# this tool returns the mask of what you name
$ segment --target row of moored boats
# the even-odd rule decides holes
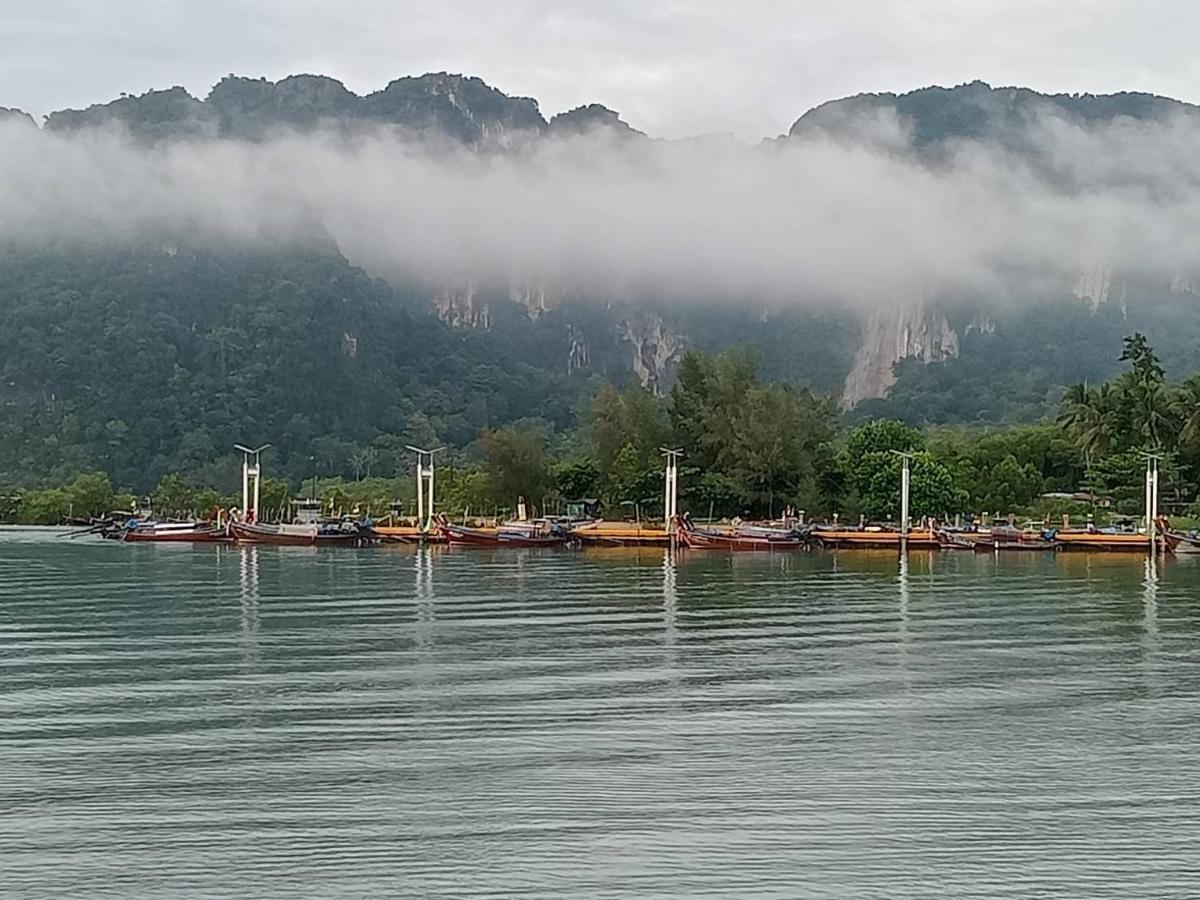
[[[863,526],[849,528],[832,524],[801,524],[793,520],[697,525],[686,515],[674,517],[670,528],[639,523],[547,517],[493,524],[456,524],[443,515],[434,516],[426,530],[414,524],[376,524],[369,519],[345,516],[304,523],[282,524],[261,523],[234,513],[226,517],[219,513],[207,521],[161,522],[135,517],[99,520],[79,533],[93,533],[128,542],[229,542],[300,546],[362,546],[377,543],[442,543],[473,546],[514,547],[595,546],[679,546],[694,550],[771,551],[818,549],[847,549],[972,550],[984,552],[1093,551],[1148,552],[1152,546],[1167,552],[1200,552],[1200,536],[1175,531],[1163,517],[1152,534],[1131,527],[1095,528],[1018,528],[1008,525],[960,528],[927,526],[905,532],[891,526]]]

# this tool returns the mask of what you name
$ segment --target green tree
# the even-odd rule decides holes
[[[596,465],[589,460],[558,463],[551,468],[551,479],[555,490],[564,500],[577,500],[596,497],[600,486],[600,474]]]
[[[942,516],[963,511],[967,501],[967,493],[957,484],[950,469],[924,450],[924,438],[919,430],[894,420],[877,420],[851,431],[839,456],[839,464],[853,493],[851,506],[871,519],[895,519],[899,518],[902,460],[898,453],[912,453],[910,489],[910,515],[915,518],[926,516]]]
[[[912,456],[910,474],[910,514],[912,518],[951,516],[963,510],[967,500],[966,492],[957,486],[949,469],[937,461],[927,452],[921,451]],[[870,455],[858,477],[866,480],[860,483],[859,494],[860,510],[869,518],[875,520],[899,520],[901,499],[902,461],[900,457],[890,453],[885,456],[877,452]]]
[[[773,514],[788,503],[811,509],[819,503],[817,483],[822,456],[820,450],[834,435],[835,411],[831,403],[819,401],[808,391],[776,385],[755,386],[746,393],[733,420],[733,437],[723,462],[744,500]]]
[[[1200,375],[1194,375],[1180,384],[1171,400],[1173,414],[1179,425],[1179,442],[1190,448],[1200,449]]]
[[[104,516],[114,508],[114,492],[108,476],[102,472],[82,473],[66,486],[65,493],[72,515],[79,518]]]
[[[511,426],[485,432],[481,439],[485,460],[485,469],[491,498],[502,506],[513,504],[522,496],[534,504],[540,504],[550,485],[550,476],[545,454],[545,437],[541,428]]]
[[[650,479],[661,476],[663,467],[660,449],[670,436],[660,402],[644,388],[633,386],[620,394],[610,385],[604,385],[593,397],[588,411],[589,419],[587,429],[599,476],[599,489],[609,503],[642,499],[641,495],[634,497]]]
[[[195,492],[179,473],[171,473],[161,479],[151,495],[151,507],[159,518],[185,518],[191,514],[195,506]]]

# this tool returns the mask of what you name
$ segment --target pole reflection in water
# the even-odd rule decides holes
[[[427,545],[421,545],[416,551],[414,557],[414,569],[415,581],[414,594],[416,605],[416,624],[414,640],[418,649],[422,651],[430,651],[433,646],[433,630],[435,624],[432,549]]]
[[[1142,640],[1143,670],[1149,692],[1153,695],[1158,695],[1160,691],[1157,669],[1157,654],[1159,641],[1157,600],[1159,583],[1159,577],[1157,560],[1154,554],[1150,553],[1144,562]]]
[[[910,600],[909,563],[908,555],[902,552],[899,557],[898,580],[898,597],[899,615],[898,638],[899,663],[904,676],[906,686],[909,685],[909,669],[908,662],[909,640],[909,604]]]
[[[237,546],[240,552],[239,565],[241,642],[242,646],[243,661],[247,664],[257,663],[259,658],[258,632],[259,628],[259,587],[258,556],[259,548],[253,544]]]
[[[662,589],[663,605],[663,625],[664,666],[667,670],[669,682],[674,686],[678,686],[680,682],[677,643],[678,634],[677,627],[678,598],[677,593],[677,577],[675,551],[674,547],[668,547],[663,554],[663,585]]]

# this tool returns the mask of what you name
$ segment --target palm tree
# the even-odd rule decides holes
[[[1110,452],[1115,449],[1122,430],[1122,392],[1115,386],[1110,383],[1106,383],[1092,390],[1085,423],[1079,434],[1080,445],[1089,461]]]
[[[1174,423],[1171,416],[1170,399],[1163,381],[1137,381],[1126,391],[1132,420],[1131,424],[1144,441],[1147,447],[1152,450],[1161,449],[1165,438],[1174,430]]]
[[[1092,400],[1091,392],[1086,383],[1078,383],[1068,387],[1065,391],[1061,402],[1062,409],[1056,420],[1063,429],[1075,438],[1091,412]]]
[[[1099,389],[1091,388],[1084,383],[1069,386],[1063,396],[1063,409],[1057,420],[1067,433],[1076,443],[1085,456],[1086,465],[1089,470],[1096,454],[1102,454],[1110,448],[1116,427],[1116,420],[1111,387],[1106,384]]]
[[[1181,443],[1192,445],[1200,443],[1200,375],[1195,375],[1180,384],[1170,402],[1170,408],[1179,426],[1178,438]]]

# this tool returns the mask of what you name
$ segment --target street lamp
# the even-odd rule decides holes
[[[677,476],[678,460],[683,454],[682,448],[674,448],[660,447],[660,451],[666,457],[664,491],[664,517],[668,534],[674,533],[675,528],[675,518],[677,514]]]
[[[244,521],[257,522],[259,513],[261,470],[261,453],[270,447],[269,443],[253,449],[240,444],[235,444],[235,449],[243,451],[242,488],[242,516]],[[253,507],[250,502],[250,482],[253,478]]]
[[[913,454],[894,450],[890,452],[902,458],[901,499],[901,513],[900,517],[901,545],[905,550],[910,527],[910,518],[909,514],[910,504],[910,468]]]
[[[417,464],[416,468],[417,482],[417,518],[418,528],[423,532],[429,529],[434,512],[434,475],[435,469],[433,459],[434,454],[445,450],[446,448],[425,449],[407,445],[407,449],[417,454]]]

